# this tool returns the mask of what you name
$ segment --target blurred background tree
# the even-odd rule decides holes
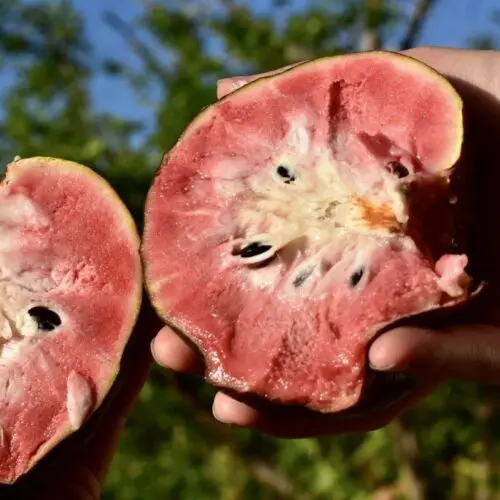
[[[0,0],[0,153],[3,165],[15,156],[44,155],[59,156],[88,164],[108,177],[126,201],[140,224],[144,196],[163,153],[171,147],[189,121],[207,104],[215,100],[215,82],[219,77],[242,73],[260,72],[321,55],[380,48],[401,49],[428,42],[423,34],[428,23],[436,22],[446,31],[441,39],[450,44],[483,48],[496,47],[494,0],[301,0],[102,0]],[[130,419],[103,492],[103,499],[132,500],[175,498],[203,500],[285,499],[386,500],[405,498],[412,500],[436,499],[492,500],[500,497],[500,444],[499,399],[495,392],[467,384],[448,384],[411,412],[384,429],[367,434],[335,438],[280,441],[247,431],[225,428],[211,417],[210,398],[214,392],[197,380],[155,369]],[[455,25],[453,13],[468,3],[466,17],[480,9],[482,18],[492,15],[491,30],[476,30],[465,20]],[[457,42],[456,32],[464,34]]]

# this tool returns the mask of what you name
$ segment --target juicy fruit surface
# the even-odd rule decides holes
[[[370,53],[317,60],[272,77],[258,80],[209,107],[192,123],[174,149],[167,155],[148,196],[143,248],[148,289],[159,312],[197,344],[207,360],[207,378],[216,385],[258,394],[275,401],[304,405],[318,411],[338,411],[357,404],[364,385],[367,344],[381,327],[400,318],[462,300],[467,293],[466,256],[453,253],[453,197],[447,188],[449,170],[460,154],[462,130],[461,101],[449,84],[432,70],[409,58],[387,53]],[[439,244],[412,237],[411,228],[423,228],[430,223],[440,238]]]
[[[27,470],[59,441],[72,431],[77,429],[100,403],[109,389],[118,369],[120,357],[135,320],[141,296],[141,275],[138,238],[130,215],[109,186],[89,169],[69,162],[45,158],[33,158],[14,162],[9,166],[0,190],[0,482],[11,482]]]

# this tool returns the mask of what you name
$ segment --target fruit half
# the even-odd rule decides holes
[[[468,260],[457,244],[457,197],[449,178],[460,155],[463,129],[461,99],[445,79],[430,68],[408,57],[384,51],[326,58],[304,63],[281,73],[256,80],[208,107],[191,123],[175,147],[166,156],[148,195],[143,249],[147,287],[160,316],[196,343],[206,361],[206,378],[215,385],[261,396],[275,402],[301,405],[320,412],[337,412],[357,405],[367,382],[366,348],[380,329],[402,318],[455,304],[468,298],[470,280],[465,270]]]
[[[60,441],[79,427],[101,403],[117,374],[121,356],[138,314],[142,290],[138,235],[130,214],[110,186],[92,170],[72,162],[49,158],[18,159],[10,164],[0,187],[0,292],[2,296],[0,304],[0,482],[10,483],[26,472]]]

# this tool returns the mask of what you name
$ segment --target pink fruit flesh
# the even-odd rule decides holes
[[[340,411],[358,403],[365,381],[367,344],[381,327],[398,319],[467,298],[466,256],[449,254],[453,237],[453,203],[446,203],[442,213],[411,206],[409,184],[417,190],[420,181],[439,197],[461,149],[462,126],[461,101],[450,85],[432,70],[409,58],[387,53],[368,53],[318,60],[248,85],[209,107],[191,124],[180,141],[166,157],[148,196],[143,250],[148,290],[160,314],[192,339],[206,358],[208,380],[218,385],[256,394],[281,403],[300,404],[324,412]],[[429,251],[434,242],[415,242],[407,228],[433,224],[445,241],[437,255]]]
[[[89,169],[69,162],[45,158],[31,158],[10,164],[5,179],[0,186],[0,228],[2,235],[0,248],[0,482],[12,482],[24,473],[65,436],[78,428],[99,405],[109,389],[117,372],[121,355],[136,318],[141,296],[141,275],[138,238],[130,215],[109,186]]]

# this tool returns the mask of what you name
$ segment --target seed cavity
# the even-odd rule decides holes
[[[284,183],[286,184],[290,184],[294,182],[296,178],[294,174],[290,172],[289,168],[283,165],[279,165],[276,171],[279,176],[284,179]]]
[[[61,325],[61,319],[59,315],[55,312],[47,307],[41,306],[37,306],[29,309],[28,313],[36,322],[38,329],[44,331],[52,331]]]
[[[351,275],[349,283],[350,287],[353,288],[357,286],[361,280],[364,274],[364,268],[360,268],[357,270]]]
[[[386,167],[388,171],[396,176],[400,179],[408,176],[410,172],[409,171],[403,164],[397,161],[393,161],[389,163],[388,163]]]
[[[265,243],[256,241],[250,243],[243,247],[238,251],[237,251],[236,255],[240,255],[243,258],[250,258],[258,256],[263,254],[267,252],[272,249],[272,245]]]
[[[311,266],[299,272],[298,274],[295,278],[292,283],[294,287],[299,288],[312,274],[315,268],[314,266]]]

